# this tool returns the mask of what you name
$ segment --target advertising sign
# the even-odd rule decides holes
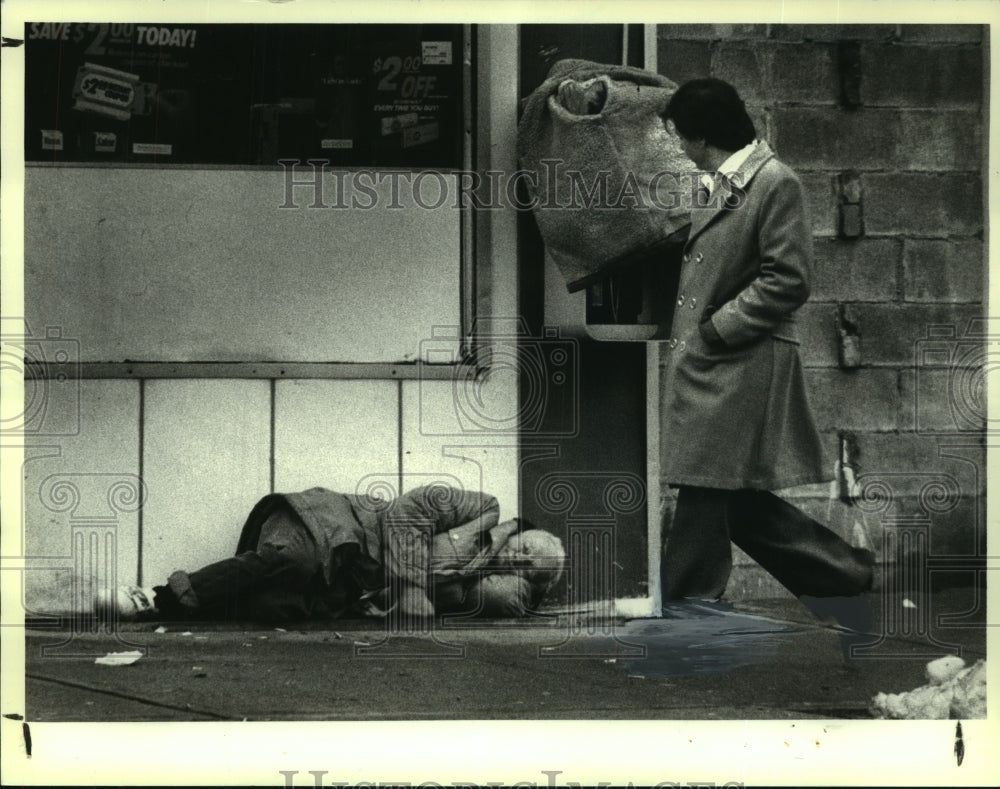
[[[308,25],[37,23],[26,24],[26,160],[42,162],[274,165],[281,159],[325,158],[333,166],[460,167],[463,137],[462,26],[405,24],[371,25],[334,24]]]

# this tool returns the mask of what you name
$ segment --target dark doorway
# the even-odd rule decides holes
[[[545,404],[542,429],[522,430],[519,476],[522,516],[560,532],[575,525],[599,524],[607,515],[608,488],[618,480],[626,480],[621,492],[633,482],[642,486],[637,492],[645,501],[646,459],[646,347],[642,342],[603,342],[582,336],[573,345],[578,386],[573,396],[552,397]],[[623,63],[641,67],[644,61],[642,25],[524,25],[520,27],[519,94],[523,99],[542,83],[553,63],[564,58],[582,58],[603,63]],[[616,598],[648,595],[646,506],[641,504],[630,511],[614,515],[611,545],[587,542],[587,559],[605,568],[613,564],[614,590],[609,590]],[[544,250],[533,216],[521,213],[518,227],[519,295],[522,317],[530,331],[526,344],[546,343],[546,330],[561,328],[544,326],[545,305]],[[551,482],[561,478],[579,497],[569,513],[553,515]],[[523,413],[532,409],[538,393],[522,382],[519,404]]]

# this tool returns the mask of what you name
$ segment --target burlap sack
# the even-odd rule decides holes
[[[690,220],[692,164],[680,150],[676,138],[667,132],[659,115],[677,86],[662,75],[626,66],[600,64],[582,60],[563,60],[555,63],[545,81],[525,100],[518,130],[518,155],[531,201],[531,207],[547,250],[562,273],[570,291],[578,290],[618,269],[654,259],[664,246],[684,240]],[[582,114],[599,102],[603,93],[603,106],[592,114]],[[594,81],[603,82],[604,90],[594,90]],[[566,85],[568,79],[583,85]],[[585,96],[594,97],[588,106]]]

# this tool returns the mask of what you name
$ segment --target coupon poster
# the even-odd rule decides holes
[[[463,38],[461,25],[313,25],[70,23],[27,23],[26,28],[25,158],[29,161],[182,164],[277,165],[279,159],[324,159],[334,166],[461,167],[463,137]]]

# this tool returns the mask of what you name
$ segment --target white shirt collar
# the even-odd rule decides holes
[[[755,140],[734,153],[719,166],[718,172],[726,174],[730,174],[738,170],[743,164],[757,145],[757,141]]]
[[[720,173],[728,175],[736,171],[742,166],[758,144],[756,139],[750,143],[732,154],[721,164],[716,173],[707,173],[701,177],[702,183],[707,186],[710,194],[714,191],[717,179],[717,175]]]

